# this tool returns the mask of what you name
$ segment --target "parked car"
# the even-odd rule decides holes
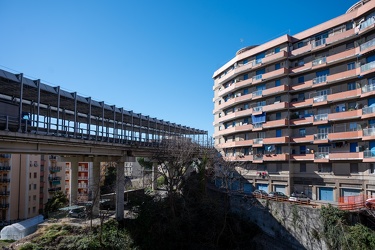
[[[283,199],[287,200],[288,198],[288,196],[281,192],[277,192],[275,190],[274,192],[270,192],[269,195],[269,197],[273,197],[279,199]]]
[[[86,211],[85,212],[85,207],[82,206],[82,207],[75,208],[70,210],[68,214],[69,217],[77,218],[81,218],[85,217]]]
[[[375,198],[370,198],[366,200],[365,203],[366,208],[371,209],[375,209]]]
[[[262,190],[254,190],[253,193],[254,196],[257,197],[268,196],[268,193],[266,191]]]
[[[301,193],[299,194],[293,193],[289,198],[288,200],[294,202],[305,202],[310,203],[310,198],[305,195],[306,194]]]

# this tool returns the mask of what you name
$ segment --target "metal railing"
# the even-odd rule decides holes
[[[251,108],[253,109],[253,112],[261,112],[262,110],[262,106],[259,106]]]
[[[328,133],[316,133],[318,134],[314,134],[314,140],[327,140],[328,138]]]
[[[362,87],[362,93],[365,93],[370,92],[375,90],[375,83],[371,83],[371,84],[366,85]]]
[[[363,129],[363,136],[374,136],[375,134],[375,128],[367,128]]]
[[[312,61],[312,66],[320,65],[321,64],[326,63],[326,57],[321,57],[323,58],[319,58]]]
[[[256,138],[254,139],[253,140],[253,144],[263,144],[263,138]]]
[[[262,74],[258,74],[260,75],[253,76],[252,80],[253,78],[253,81],[261,80],[262,78]]]
[[[375,106],[373,107],[366,107],[362,108],[362,115],[370,114],[375,113]]]
[[[369,63],[362,65],[360,68],[362,73],[363,72],[373,69],[374,67],[375,69],[375,61]]]
[[[323,39],[317,40],[313,43],[314,47],[317,47],[325,44],[326,43],[326,39],[325,38],[321,38]]]
[[[262,92],[264,92],[262,90],[259,90],[252,92],[252,97],[255,97],[262,96]]]
[[[327,95],[323,95],[319,96],[315,96],[313,99],[313,102],[316,103],[320,102],[327,101]]]
[[[372,25],[372,23],[373,25],[375,21],[373,17],[370,18],[360,24],[360,26],[359,30],[362,30]]]
[[[314,159],[329,159],[329,152],[315,152],[314,155]]]
[[[360,45],[360,51],[362,51],[368,48],[375,46],[375,38],[372,39]]]
[[[321,75],[323,76],[319,76],[313,79],[313,84],[315,84],[322,83],[327,81],[327,75]]]
[[[364,158],[375,158],[375,149],[374,151],[372,150],[367,150],[363,151],[364,153]]]
[[[318,115],[314,115],[314,122],[320,121],[324,121],[328,120],[328,114],[320,114]]]

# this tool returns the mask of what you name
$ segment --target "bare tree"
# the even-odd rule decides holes
[[[199,159],[202,155],[203,151],[200,145],[193,142],[188,138],[174,137],[175,138],[164,139],[156,152],[151,158],[152,162],[157,162],[158,166],[157,172],[159,176],[163,176],[165,181],[166,189],[172,216],[175,216],[175,201],[181,194],[184,182],[187,176],[192,172],[197,170],[197,164],[199,164]]]

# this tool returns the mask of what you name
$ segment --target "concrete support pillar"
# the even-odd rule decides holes
[[[100,161],[98,157],[94,157],[93,161],[92,176],[90,176],[89,187],[89,189],[91,193],[91,199],[93,207],[92,210],[92,215],[95,216],[99,216],[100,206],[100,185],[101,179],[100,172],[101,174],[100,167]]]
[[[69,180],[70,188],[70,195],[69,199],[70,201],[70,205],[76,204],[78,199],[78,165],[79,159],[76,157],[72,157],[68,159],[62,159],[62,161],[69,162],[71,163],[70,176],[70,182]]]
[[[152,169],[152,178],[151,182],[152,180],[151,186],[153,191],[155,191],[157,189],[157,185],[158,171],[158,164],[157,162],[153,162]]]
[[[120,160],[117,165],[116,184],[116,220],[119,221],[123,221],[124,217],[124,199],[125,183],[124,168],[125,168],[124,164],[125,164],[124,160]]]
[[[125,162],[133,162],[135,161],[135,157],[129,156],[123,156],[118,162],[117,160],[117,165],[116,186],[116,217],[117,221],[123,221],[124,217],[124,202],[125,182],[125,171],[124,173],[125,166]]]

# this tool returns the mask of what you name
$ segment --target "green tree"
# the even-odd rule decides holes
[[[67,205],[69,201],[65,194],[61,191],[56,191],[53,196],[49,199],[45,205],[45,210],[46,214],[57,211],[58,209],[63,207]]]

